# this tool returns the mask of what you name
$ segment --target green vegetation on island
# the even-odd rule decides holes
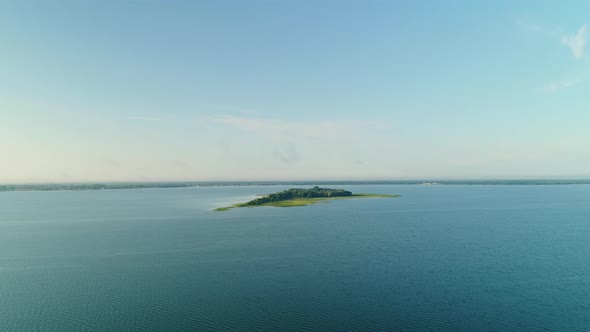
[[[317,186],[310,189],[306,189],[294,188],[260,197],[244,203],[240,203],[225,207],[216,208],[215,211],[226,211],[235,208],[261,206],[286,207],[304,206],[338,199],[361,198],[391,198],[398,197],[401,195],[379,194],[364,194],[366,193],[353,194],[352,192],[340,189],[321,188]]]

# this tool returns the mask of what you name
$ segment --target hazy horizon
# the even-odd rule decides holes
[[[588,102],[589,72],[587,47],[590,3],[513,2],[475,3],[463,1],[433,3],[358,1],[206,2],[178,1],[173,4],[155,1],[48,2],[27,0],[0,3],[0,74],[0,183],[207,181],[277,181],[463,179],[590,179],[590,140]]]
[[[509,177],[501,178],[483,178],[412,178],[384,179],[380,178],[352,179],[323,178],[313,179],[309,178],[305,179],[235,179],[189,180],[141,180],[137,181],[115,180],[63,181],[40,181],[18,182],[0,182],[0,185],[40,185],[63,184],[127,184],[160,184],[171,183],[186,184],[229,183],[244,184],[248,183],[273,184],[281,185],[290,183],[305,184],[316,184],[324,182],[327,184],[335,184],[339,183],[346,184],[412,184],[435,183],[440,182],[440,184],[459,183],[467,183],[472,182],[475,184],[479,183],[510,182],[537,182],[541,183],[550,182],[558,182],[563,181],[567,184],[579,182],[586,185],[590,178],[586,177],[534,178],[513,178]]]

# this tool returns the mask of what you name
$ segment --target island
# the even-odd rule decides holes
[[[279,192],[266,195],[244,203],[240,203],[225,207],[220,207],[213,210],[216,211],[226,211],[235,208],[260,206],[287,207],[304,206],[338,199],[361,198],[394,198],[401,195],[381,194],[374,194],[362,193],[354,194],[349,191],[341,189],[322,188],[316,186],[310,189],[294,188]]]

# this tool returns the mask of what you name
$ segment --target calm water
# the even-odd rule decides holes
[[[212,213],[211,208],[245,200],[251,196],[281,190],[287,187],[224,187],[63,192],[0,192],[0,330],[12,331],[215,330],[283,330],[516,331],[589,331],[590,323],[590,186],[382,186],[343,186],[355,192],[396,193],[405,195],[397,199],[357,199],[297,208],[254,208]]]

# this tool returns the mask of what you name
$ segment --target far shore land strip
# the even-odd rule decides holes
[[[0,183],[0,192],[25,191],[72,191],[105,190],[142,189],[186,188],[240,186],[297,186],[320,185],[422,185],[430,186],[435,185],[496,185],[500,186],[515,185],[590,185],[590,179],[516,179],[478,180],[375,180],[307,181],[215,181],[185,182],[114,182],[94,183],[90,182],[86,183],[80,182],[58,183]]]
[[[261,206],[282,207],[290,207],[305,206],[320,203],[326,203],[332,200],[359,198],[395,198],[402,195],[388,194],[375,194],[363,193],[353,194],[352,192],[341,189],[321,188],[317,186],[310,189],[306,189],[294,188],[279,192],[266,195],[244,203],[239,203],[224,207],[215,208],[214,211],[225,211],[236,208]]]

